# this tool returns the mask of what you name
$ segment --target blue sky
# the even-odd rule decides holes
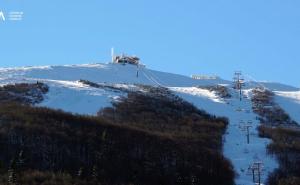
[[[231,79],[235,70],[241,70],[259,80],[276,81],[296,86],[300,86],[299,70],[300,66],[299,46],[300,42],[300,1],[294,0],[253,0],[249,1],[233,0],[188,0],[184,1],[158,0],[29,0],[0,0],[0,11],[7,13],[11,11],[24,11],[24,19],[19,22],[10,21],[0,22],[0,67],[40,65],[76,64],[94,62],[104,62],[110,60],[110,48],[114,47],[116,51],[140,56],[142,60],[149,68],[187,75],[194,74],[216,74],[226,79]]]

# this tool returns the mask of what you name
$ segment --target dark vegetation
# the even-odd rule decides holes
[[[166,89],[143,86],[148,93],[129,93],[127,98],[122,98],[118,103],[114,103],[112,108],[106,108],[100,111],[97,117],[74,115],[60,111],[43,108],[33,107],[27,104],[22,104],[14,102],[0,103],[0,183],[5,184],[20,184],[25,185],[44,184],[83,185],[88,184],[121,185],[173,185],[178,184],[187,185],[191,184],[220,185],[233,185],[234,173],[230,162],[221,155],[222,143],[222,136],[228,123],[227,119],[209,115],[174,95]]]
[[[269,153],[276,156],[278,160],[279,164],[279,168],[272,173],[269,177],[268,182],[269,185],[300,185],[300,127],[290,118],[288,114],[283,111],[273,100],[274,94],[268,90],[260,89],[255,89],[253,92],[253,96],[252,101],[254,110],[260,117],[261,124],[258,129],[261,137],[266,137],[272,139],[272,142],[268,145],[267,149]]]
[[[118,87],[112,84],[104,83],[101,84],[99,83],[92,82],[88,80],[82,80],[82,79],[78,81],[81,83],[87,85],[91,87],[104,89],[109,90],[115,92],[131,92],[131,90],[127,89],[128,88]]]
[[[277,104],[274,101],[274,93],[270,91],[265,89],[257,88],[252,91],[253,95],[252,99],[252,103],[254,112],[258,114],[260,116],[259,118],[262,124],[270,126],[293,126],[297,125],[297,123],[291,119],[289,115]]]
[[[193,140],[196,148],[201,147],[205,147],[209,149],[217,150],[221,151],[222,147],[222,136],[228,123],[227,118],[218,118],[198,109],[194,106],[175,95],[171,93],[168,89],[144,86],[144,90],[148,93],[136,92],[129,93],[127,97],[121,98],[118,102],[114,103],[112,108],[106,108],[100,111],[98,115],[106,118],[112,121],[135,127],[141,129],[154,132],[174,138],[179,138],[183,140]]]
[[[95,181],[97,180],[86,180],[72,177],[70,174],[58,172],[60,173],[57,173],[44,171],[30,170],[23,170],[18,172],[17,174],[14,173],[4,174],[0,176],[0,184],[3,185],[11,184],[15,185],[19,184],[20,185],[99,185],[101,184]]]
[[[262,137],[267,137],[272,139],[272,143],[268,145],[268,152],[271,154],[276,155],[279,163],[279,168],[272,173],[269,177],[269,185],[300,185],[300,130],[293,128],[271,127],[263,125],[259,127],[259,132]]]
[[[40,102],[44,99],[43,95],[48,92],[48,86],[42,83],[38,82],[34,84],[32,84],[24,83],[11,85],[7,85],[0,87],[0,103],[11,102],[17,102],[23,104],[35,104]]]
[[[211,91],[215,92],[219,97],[223,98],[227,99],[225,98],[230,98],[232,97],[231,93],[230,93],[228,88],[226,86],[218,85],[216,86],[199,86],[199,88],[203,88],[208,90]]]

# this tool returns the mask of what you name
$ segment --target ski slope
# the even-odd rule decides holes
[[[50,86],[49,91],[45,97],[45,100],[38,106],[43,106],[50,107],[56,109],[60,109],[69,112],[81,114],[94,115],[98,112],[100,108],[110,106],[112,101],[116,100],[123,94],[96,88],[90,87],[82,84],[77,81],[70,81],[48,80],[43,80]]]
[[[262,182],[266,181],[268,174],[278,167],[278,165],[275,159],[266,153],[266,146],[270,141],[269,139],[259,138],[256,128],[259,124],[259,120],[256,120],[256,115],[252,111],[252,107],[250,99],[244,99],[240,102],[238,93],[232,89],[232,98],[223,100],[221,99],[217,100],[215,93],[207,90],[191,87],[184,88],[172,88],[181,97],[191,102],[198,107],[205,110],[210,113],[215,115],[228,117],[230,122],[224,138],[224,154],[232,163],[237,174],[236,185],[253,185],[251,171],[248,170],[249,166],[254,162],[263,162],[264,166],[264,171],[262,175]],[[251,121],[252,128],[250,128],[250,144],[247,145],[246,132],[241,129],[241,121],[247,122]],[[249,95],[249,91],[244,91],[245,96]]]
[[[251,90],[257,86],[263,86],[273,91],[276,91],[276,100],[291,116],[296,121],[300,122],[300,93],[297,88],[282,84],[277,83],[248,81],[243,93],[246,98],[240,101],[237,92],[232,89],[229,90],[233,96],[229,99],[220,99],[217,94],[198,86],[209,86],[222,84],[230,87],[232,82],[223,79],[207,80],[196,80],[186,76],[152,70],[145,67],[139,67],[132,65],[110,64],[84,64],[80,65],[51,66],[33,67],[7,68],[0,68],[0,85],[10,84],[8,83],[34,82],[38,81],[46,83],[50,88],[49,92],[45,96],[45,100],[37,106],[44,106],[77,114],[85,114],[94,115],[103,107],[111,106],[111,101],[116,101],[122,96],[126,96],[126,92],[121,92],[87,86],[79,82],[79,80],[88,80],[96,83],[111,84],[124,88],[135,89],[134,84],[142,84],[167,87],[178,95],[201,109],[203,109],[212,114],[228,117],[230,121],[227,132],[224,137],[224,155],[231,160],[237,174],[236,185],[253,185],[252,181],[252,177],[248,170],[249,165],[253,162],[261,160],[264,164],[264,169],[262,181],[266,180],[269,173],[273,171],[277,166],[276,160],[266,154],[266,146],[270,141],[267,139],[259,138],[256,128],[259,123],[256,119],[256,115],[253,113],[250,99],[251,95]],[[247,122],[251,120],[252,126],[250,129],[250,144],[247,145],[246,134],[241,127],[241,121]]]

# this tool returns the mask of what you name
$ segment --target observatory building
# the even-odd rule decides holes
[[[140,58],[136,56],[129,56],[124,54],[120,55],[114,55],[114,52],[112,48],[112,63],[127,64],[139,65],[140,63]]]
[[[129,56],[122,54],[124,55],[118,56],[114,56],[113,61],[113,63],[130,64],[137,65],[139,65],[140,61],[140,60],[138,57],[134,56]]]

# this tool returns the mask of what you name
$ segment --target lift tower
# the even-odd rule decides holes
[[[263,162],[261,161],[257,161],[253,162],[249,167],[248,170],[248,175],[252,175],[253,183],[260,185],[261,185],[261,177],[264,170]]]
[[[242,72],[240,71],[235,71],[233,81],[234,79],[234,88],[238,90],[239,90],[240,100],[241,102],[242,98],[242,86],[243,88],[245,84],[244,83],[244,79],[242,77]]]

